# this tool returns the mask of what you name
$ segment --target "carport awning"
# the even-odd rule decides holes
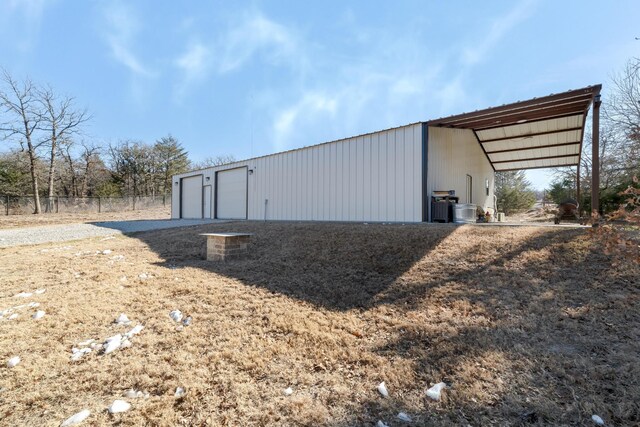
[[[533,99],[429,121],[428,126],[469,129],[473,131],[495,171],[504,171],[579,165],[586,119],[590,107],[595,97],[600,94],[601,84],[584,88]]]

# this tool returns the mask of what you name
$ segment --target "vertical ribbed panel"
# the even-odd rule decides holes
[[[434,190],[455,190],[456,194],[460,199],[460,203],[472,203],[482,207],[485,211],[493,208],[494,171],[471,130],[430,127],[428,138],[428,198]],[[472,189],[473,201],[466,200],[466,174],[472,175]],[[486,196],[485,179],[489,179],[490,195]]]
[[[268,199],[267,219],[274,220],[365,221],[396,221],[417,222],[421,220],[421,123],[352,138],[207,169],[202,171],[178,175],[173,179],[198,174],[210,175],[212,186],[216,171],[244,166],[253,171],[248,177],[248,219],[261,220],[265,215],[265,199]],[[172,217],[178,217],[179,196],[178,191],[173,192]]]

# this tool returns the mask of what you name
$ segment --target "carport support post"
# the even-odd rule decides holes
[[[580,163],[579,164],[578,162],[576,173],[576,199],[578,203],[578,215],[582,217],[582,208],[581,193],[580,172]]]
[[[594,97],[592,125],[593,126],[592,135],[592,179],[591,198],[592,218],[597,218],[599,211],[599,194],[600,174],[599,145],[599,133],[600,107],[601,103],[600,96],[599,94]]]

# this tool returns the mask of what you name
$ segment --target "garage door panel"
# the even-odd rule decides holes
[[[247,167],[239,168],[221,171],[217,172],[216,210],[217,214],[216,217],[220,219],[247,219]]]
[[[202,197],[202,175],[198,175],[196,176],[182,178],[181,201],[181,218],[190,219],[198,219],[202,218],[202,208],[203,204]]]

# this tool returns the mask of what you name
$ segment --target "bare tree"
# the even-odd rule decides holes
[[[192,165],[192,169],[204,169],[210,167],[222,165],[232,163],[236,161],[235,157],[232,155],[221,155],[213,157],[208,157],[203,160],[199,162],[194,162]]]
[[[34,213],[41,214],[37,169],[38,159],[38,150],[43,142],[36,141],[34,137],[42,120],[42,116],[38,109],[37,93],[34,85],[31,80],[27,78],[21,82],[16,81],[6,70],[2,70],[2,82],[6,86],[7,92],[0,90],[0,106],[4,115],[8,117],[8,121],[0,123],[1,140],[12,140],[17,138],[22,150],[28,152],[31,180],[35,208]]]
[[[60,145],[65,143],[70,137],[78,132],[81,125],[90,119],[86,110],[77,110],[74,106],[74,99],[66,96],[58,98],[51,87],[38,91],[38,100],[42,107],[42,115],[40,120],[41,124],[40,129],[45,132],[43,140],[49,146],[48,181],[48,203],[47,210],[50,212],[54,195],[55,169],[56,159]]]

